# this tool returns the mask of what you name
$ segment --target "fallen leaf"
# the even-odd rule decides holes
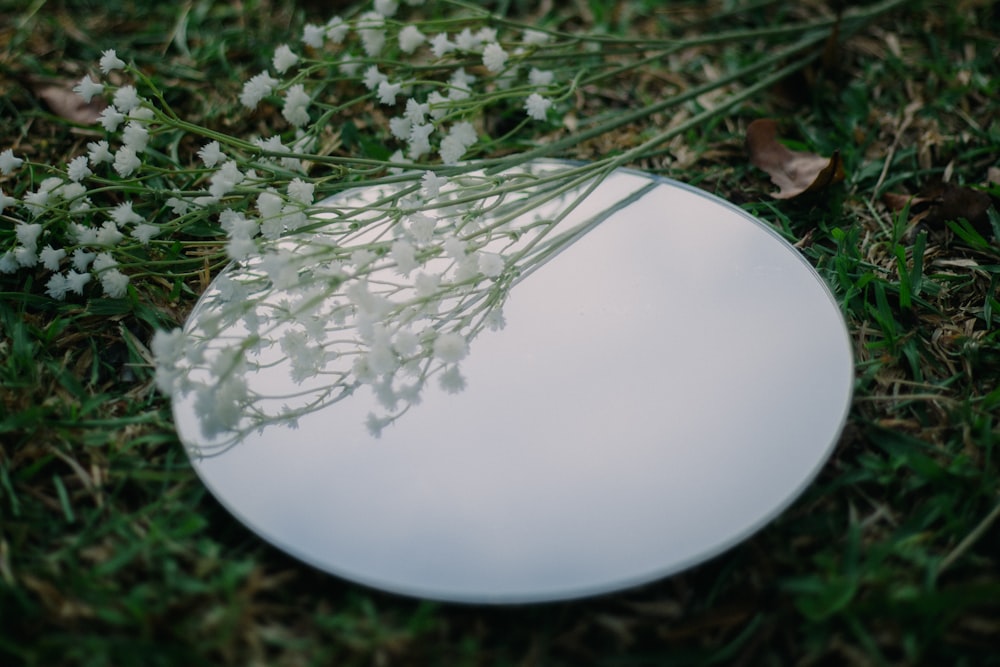
[[[881,196],[882,201],[890,211],[897,213],[901,211],[908,205],[912,208],[924,203],[927,201],[925,198],[913,195],[897,193],[887,192]]]
[[[812,153],[792,150],[778,142],[777,123],[771,119],[759,119],[752,122],[747,129],[746,146],[752,164],[768,173],[773,183],[779,187],[779,191],[770,195],[777,199],[789,199],[821,190],[844,179],[845,175],[842,158],[837,150],[829,159]]]
[[[934,183],[924,188],[923,194],[933,202],[925,222],[931,228],[943,228],[947,222],[964,218],[981,234],[988,235],[990,228],[988,210],[992,204],[990,196],[982,191],[949,183]]]
[[[913,228],[919,225],[928,230],[933,231],[943,230],[948,222],[963,219],[967,220],[979,233],[985,236],[990,235],[989,209],[992,204],[992,199],[987,193],[973,188],[942,182],[933,182],[925,185],[917,195],[886,193],[882,196],[882,201],[891,212],[898,213],[909,203],[909,225]]]
[[[77,82],[69,81],[36,80],[30,82],[31,89],[35,96],[43,100],[50,110],[55,114],[70,121],[84,125],[92,125],[98,122],[101,113],[107,105],[106,101],[98,97],[93,98],[90,103],[85,102],[80,96],[72,91]]]

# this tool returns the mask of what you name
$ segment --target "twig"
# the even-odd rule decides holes
[[[938,576],[946,569],[962,556],[981,537],[1000,516],[1000,504],[997,504],[991,512],[955,547],[940,563],[935,574]]]

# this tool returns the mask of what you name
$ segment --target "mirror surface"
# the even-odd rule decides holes
[[[599,213],[600,223],[513,287],[503,310],[506,327],[476,335],[461,366],[466,389],[451,394],[429,381],[419,402],[374,438],[365,421],[378,402],[367,388],[298,419],[297,429],[267,425],[211,457],[197,454],[206,444],[192,396],[174,396],[175,423],[197,471],[212,493],[238,518],[266,540],[306,562],[341,577],[389,591],[433,599],[483,603],[514,603],[574,598],[642,584],[706,560],[755,532],[790,504],[817,474],[839,437],[850,402],[853,372],[850,344],[840,311],[821,279],[793,247],[745,212],[698,190],[634,171],[620,170],[607,177],[572,214],[583,221]],[[276,364],[246,373],[250,387],[281,387],[289,373]],[[198,331],[216,308],[211,288],[188,321],[188,330]],[[345,196],[377,198],[373,193],[357,191]],[[232,279],[248,268],[227,268]]]

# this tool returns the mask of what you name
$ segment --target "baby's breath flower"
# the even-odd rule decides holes
[[[411,126],[410,134],[408,140],[409,144],[408,153],[409,157],[414,160],[429,152],[431,148],[429,138],[435,128],[431,123],[416,125]]]
[[[405,116],[400,117],[394,117],[390,119],[389,126],[391,134],[398,139],[403,140],[407,140],[409,136],[412,125],[411,119]]]
[[[19,246],[14,249],[14,259],[17,263],[18,266],[28,269],[38,265],[38,251],[34,248],[27,248],[24,246]]]
[[[405,277],[420,265],[416,259],[416,250],[410,243],[403,239],[399,239],[393,243],[390,250],[390,255],[397,265],[397,271]]]
[[[414,280],[414,289],[417,296],[421,298],[427,298],[433,296],[440,288],[441,276],[436,274],[430,274],[422,272],[417,274]]]
[[[124,239],[124,235],[120,232],[115,224],[111,221],[105,221],[97,232],[97,244],[104,246],[113,246],[118,244]]]
[[[373,413],[368,413],[366,420],[366,427],[370,435],[376,439],[380,438],[385,427],[391,423],[390,419],[385,417],[381,418]]]
[[[313,48],[318,49],[322,48],[326,34],[326,27],[313,24],[305,24],[303,31],[302,41],[307,45]]]
[[[0,173],[5,174],[3,175],[9,174],[23,163],[23,160],[14,156],[12,149],[5,149],[0,155]]]
[[[447,165],[453,165],[457,163],[466,152],[467,148],[458,138],[452,135],[447,135],[441,142],[439,154],[443,163]]]
[[[233,238],[245,238],[250,239],[257,235],[259,231],[259,223],[254,219],[248,218],[242,215],[233,220],[228,233]]]
[[[91,165],[95,166],[103,162],[113,162],[114,158],[113,154],[109,151],[109,143],[105,140],[101,140],[96,142],[90,142],[87,144],[88,152],[88,158]]]
[[[287,44],[281,44],[275,51],[272,62],[276,71],[280,74],[284,74],[287,70],[297,64],[299,60],[299,56],[293,52]]]
[[[503,69],[509,57],[506,51],[496,42],[491,42],[484,47],[483,54],[483,64],[490,72],[498,72]]]
[[[448,178],[444,176],[439,176],[430,171],[426,171],[421,178],[422,192],[426,199],[432,200],[438,197],[441,188],[449,182]]]
[[[464,28],[455,38],[455,44],[457,49],[467,52],[474,52],[479,50],[482,43],[474,33],[468,28]]]
[[[419,351],[420,345],[419,338],[416,333],[406,329],[402,329],[397,331],[393,339],[392,344],[393,349],[402,357],[406,358],[414,355]]]
[[[478,138],[474,127],[469,122],[463,121],[454,124],[449,131],[449,135],[455,136],[464,145],[468,147],[474,144]]]
[[[14,257],[20,267],[29,268],[36,266],[38,261],[37,249],[21,246],[19,246],[14,249]]]
[[[37,242],[43,229],[41,224],[37,223],[27,223],[19,222],[15,228],[15,235],[19,243],[34,250],[37,246]]]
[[[409,98],[406,103],[405,116],[414,123],[424,123],[430,106],[426,103],[420,103],[413,98]]]
[[[541,70],[537,68],[532,68],[529,72],[529,82],[532,86],[541,87],[547,87],[552,83],[554,76],[553,72],[549,70]]]
[[[288,147],[283,144],[280,136],[276,135],[265,139],[259,137],[254,139],[253,142],[264,151],[271,153],[288,153]]]
[[[84,286],[90,281],[91,277],[90,273],[79,273],[74,270],[70,270],[66,274],[67,289],[79,295],[82,295]]]
[[[161,229],[155,225],[147,223],[140,223],[131,231],[131,236],[139,241],[144,245],[148,245],[153,237],[157,236]]]
[[[141,100],[135,88],[130,85],[126,85],[119,88],[115,93],[113,97],[113,102],[115,107],[125,115],[141,104]]]
[[[257,244],[251,237],[233,237],[226,243],[226,253],[228,258],[235,261],[245,261],[250,257],[257,256]]]
[[[427,104],[430,116],[435,120],[439,120],[447,114],[452,101],[437,91],[433,91],[428,94],[427,100]]]
[[[43,266],[50,271],[54,272],[59,270],[60,263],[66,256],[66,250],[61,248],[56,249],[50,245],[46,245],[39,253],[39,258]]]
[[[222,151],[218,141],[213,140],[197,151],[197,155],[201,158],[206,167],[211,168],[225,161],[226,157]]]
[[[298,178],[294,178],[288,185],[287,189],[289,197],[293,200],[308,206],[313,203],[315,184],[306,182]]]
[[[241,93],[240,100],[241,104],[249,109],[254,109],[261,100],[266,96],[271,94],[275,86],[280,82],[271,76],[266,72],[261,72],[245,82]]]
[[[13,251],[6,251],[0,258],[0,273],[8,274],[15,273],[20,267]]]
[[[228,160],[213,174],[210,180],[209,194],[216,199],[223,197],[230,192],[245,179],[245,175],[240,171],[237,163],[233,160]]]
[[[402,150],[397,150],[389,157],[389,162],[395,164],[412,163],[412,157],[409,161],[403,154]],[[399,175],[403,173],[403,168],[399,167],[391,167],[388,172],[393,175]]]
[[[433,346],[433,355],[446,363],[455,363],[465,358],[468,353],[468,344],[464,336],[457,332],[441,333],[435,338]]]
[[[396,97],[401,89],[401,83],[390,83],[388,80],[380,81],[378,88],[378,98],[380,103],[384,105],[395,105]]]
[[[82,272],[86,271],[96,257],[96,253],[90,252],[79,248],[74,251],[72,257],[72,264],[75,270]]]
[[[475,37],[478,41],[484,44],[497,41],[497,29],[487,26],[482,27],[476,32]]]
[[[283,117],[291,124],[297,126],[301,126],[309,123],[309,116],[307,111],[307,107],[310,102],[309,95],[306,93],[302,84],[295,84],[287,89],[282,112]]]
[[[466,388],[466,381],[460,373],[457,365],[452,365],[445,370],[439,377],[439,384],[448,394],[455,394],[460,392]]]
[[[492,278],[496,278],[502,273],[504,266],[504,262],[503,258],[500,254],[491,252],[480,252],[478,258],[478,268],[481,273],[487,277]]]
[[[527,99],[524,107],[529,117],[536,120],[545,120],[547,116],[547,112],[553,102],[537,93],[532,93]]]
[[[107,132],[115,132],[119,125],[124,120],[125,115],[118,110],[113,106],[107,106],[101,113],[99,117],[99,122]]]
[[[125,125],[122,135],[124,145],[131,147],[137,153],[144,152],[148,144],[149,133],[146,127],[141,123],[135,121],[131,121]]]
[[[439,33],[431,39],[431,50],[435,57],[440,58],[455,50],[456,46],[449,38],[447,33]]]
[[[169,197],[165,203],[175,215],[180,216],[188,212],[190,205],[188,200],[177,197]]]
[[[63,197],[63,189],[67,183],[63,179],[57,176],[51,176],[44,179],[39,185],[39,191],[49,192],[53,199],[54,200]]]
[[[113,168],[122,178],[126,178],[138,170],[141,165],[141,161],[138,157],[135,150],[129,146],[123,146],[115,152]]]
[[[127,201],[117,205],[111,212],[110,216],[115,223],[120,228],[128,224],[135,224],[144,220],[141,216],[134,212],[132,201]]]
[[[531,29],[529,29],[524,31],[522,38],[525,44],[534,45],[541,45],[547,43],[550,39],[550,35],[544,32]]]
[[[103,92],[104,88],[103,84],[93,81],[89,75],[85,75],[76,85],[72,90],[84,100],[84,102],[89,104],[95,96],[99,95]]]
[[[69,229],[71,237],[79,245],[91,246],[97,243],[97,230],[90,226],[78,223],[71,223]],[[74,265],[76,265],[77,253],[83,250],[74,252]],[[87,267],[85,265],[79,270],[83,270]]]
[[[78,182],[70,181],[68,182],[62,182],[60,186],[57,189],[59,194],[64,200],[69,201],[84,196],[87,192],[87,187]]]
[[[443,242],[442,247],[446,254],[453,259],[458,260],[462,260],[466,255],[466,243],[454,236],[449,236]]]
[[[68,283],[66,277],[58,273],[54,273],[49,279],[46,284],[46,293],[52,298],[58,300],[65,300],[66,294],[68,290]]]
[[[106,296],[110,298],[121,298],[125,296],[129,282],[129,277],[117,269],[110,269],[100,275],[103,290]]]
[[[104,252],[97,254],[93,259],[92,267],[94,271],[99,273],[117,267],[117,263],[110,253]]]
[[[67,167],[67,174],[71,181],[78,182],[92,175],[92,172],[88,166],[88,161],[86,156],[81,155],[71,160]]]
[[[426,37],[415,25],[407,25],[399,32],[398,39],[400,49],[405,53],[409,54],[413,52],[426,41]]]
[[[506,325],[506,321],[502,311],[497,309],[488,313],[484,321],[487,327],[491,331],[498,331],[504,329]]]
[[[374,0],[374,8],[377,13],[385,17],[391,17],[398,11],[398,4],[397,0]]]
[[[351,54],[344,54],[338,63],[338,69],[343,76],[354,79],[362,63]]]
[[[150,121],[154,119],[155,113],[152,108],[139,106],[132,109],[128,112],[127,117],[132,120],[145,121]]]
[[[14,198],[4,194],[1,188],[0,190],[0,213],[1,215],[6,208],[11,207],[17,203],[17,200]]]
[[[107,74],[116,69],[121,69],[125,67],[125,62],[118,57],[114,49],[110,49],[102,52],[102,55],[99,61],[99,67],[104,74]]]
[[[384,19],[383,15],[377,12],[367,12],[362,14],[357,23],[357,29],[361,39],[363,48],[366,54],[370,57],[374,57],[378,56],[384,46],[386,37],[384,26]]]
[[[257,209],[263,219],[272,218],[280,215],[281,209],[283,205],[282,198],[275,193],[266,191],[258,195],[256,202]]]
[[[378,67],[375,65],[371,65],[366,70],[363,79],[363,83],[368,90],[373,91],[379,87],[382,82],[387,81],[387,76],[379,71]]]
[[[339,16],[335,16],[328,21],[325,27],[326,33],[326,37],[332,42],[336,44],[342,43],[349,29],[349,25]]]
[[[50,191],[40,188],[39,190],[25,193],[23,197],[23,203],[33,217],[42,213],[48,204],[50,197]]]

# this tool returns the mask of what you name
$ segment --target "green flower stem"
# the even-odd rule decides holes
[[[608,158],[600,162],[615,168],[641,158],[648,151],[685,132],[695,128],[774,85],[819,57],[820,53],[814,53],[797,62],[780,69],[742,91],[731,96],[719,104],[696,115],[676,126],[656,135],[643,143],[612,158]]]

